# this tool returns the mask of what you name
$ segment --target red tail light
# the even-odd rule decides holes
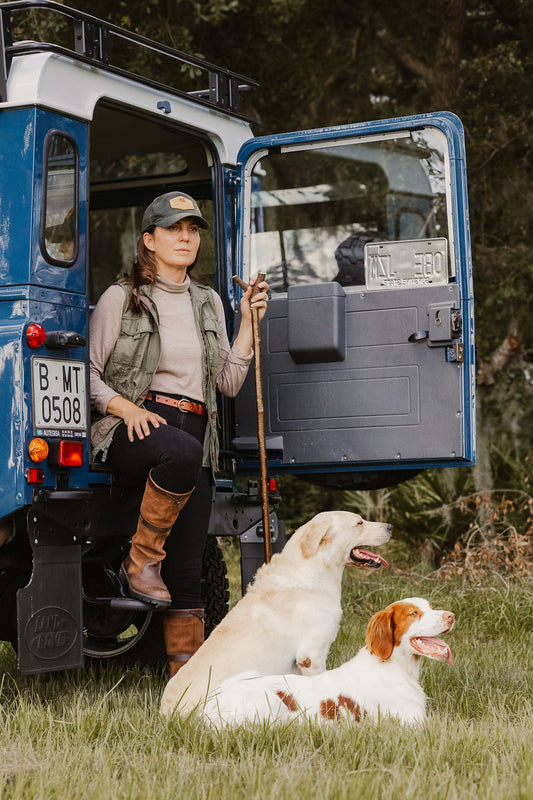
[[[43,484],[44,480],[44,470],[41,468],[28,468],[26,471],[26,479],[29,484]]]
[[[31,323],[26,330],[26,339],[28,344],[31,348],[35,349],[41,346],[45,343],[46,337],[46,332],[42,326],[36,323]]]
[[[60,440],[58,452],[58,462],[59,466],[68,467],[79,467],[83,465],[83,442],[64,440]]]

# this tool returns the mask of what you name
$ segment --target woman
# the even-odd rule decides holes
[[[121,567],[121,578],[131,596],[167,609],[164,615],[165,643],[173,675],[203,642],[203,614],[201,592],[201,567],[211,508],[213,477],[218,458],[216,390],[233,397],[243,384],[252,356],[252,329],[250,303],[259,310],[260,320],[266,311],[268,284],[260,283],[260,291],[250,302],[251,285],[241,300],[242,321],[232,348],[227,339],[222,301],[213,290],[190,280],[188,273],[195,264],[200,245],[200,229],[209,227],[192,196],[174,191],[158,197],[145,209],[135,265],[131,277],[109,287],[98,302],[91,320],[91,400],[98,417],[92,428],[93,455],[129,480],[146,481],[137,528],[128,554]]]

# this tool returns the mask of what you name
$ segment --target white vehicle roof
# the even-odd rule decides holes
[[[144,110],[168,120],[174,119],[181,124],[208,135],[216,148],[222,163],[235,163],[238,150],[244,141],[253,135],[248,122],[222,110],[207,107],[196,102],[194,98],[189,99],[136,81],[55,53],[32,53],[15,57],[10,69],[7,86],[7,102],[0,103],[0,109],[32,105],[38,105],[68,116],[88,120],[92,119],[96,104],[103,98],[137,110]],[[157,106],[165,102],[164,110]]]

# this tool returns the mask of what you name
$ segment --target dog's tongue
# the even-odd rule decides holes
[[[353,548],[350,555],[351,559],[355,564],[357,566],[376,568],[381,566],[388,567],[388,563],[379,555],[360,548]]]
[[[449,646],[441,639],[434,637],[417,637],[411,639],[411,644],[416,651],[423,655],[436,659],[443,660],[447,660],[448,664],[452,664],[452,655]]]

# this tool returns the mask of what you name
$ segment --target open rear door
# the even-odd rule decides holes
[[[240,151],[237,181],[237,266],[244,280],[260,271],[266,272],[272,295],[262,329],[262,353],[267,445],[270,466],[278,472],[332,474],[474,464],[475,458],[474,390],[475,386],[473,303],[463,128],[458,118],[448,112],[258,138],[248,141]],[[233,447],[242,468],[253,466],[257,445],[253,374],[236,399],[236,424]]]

